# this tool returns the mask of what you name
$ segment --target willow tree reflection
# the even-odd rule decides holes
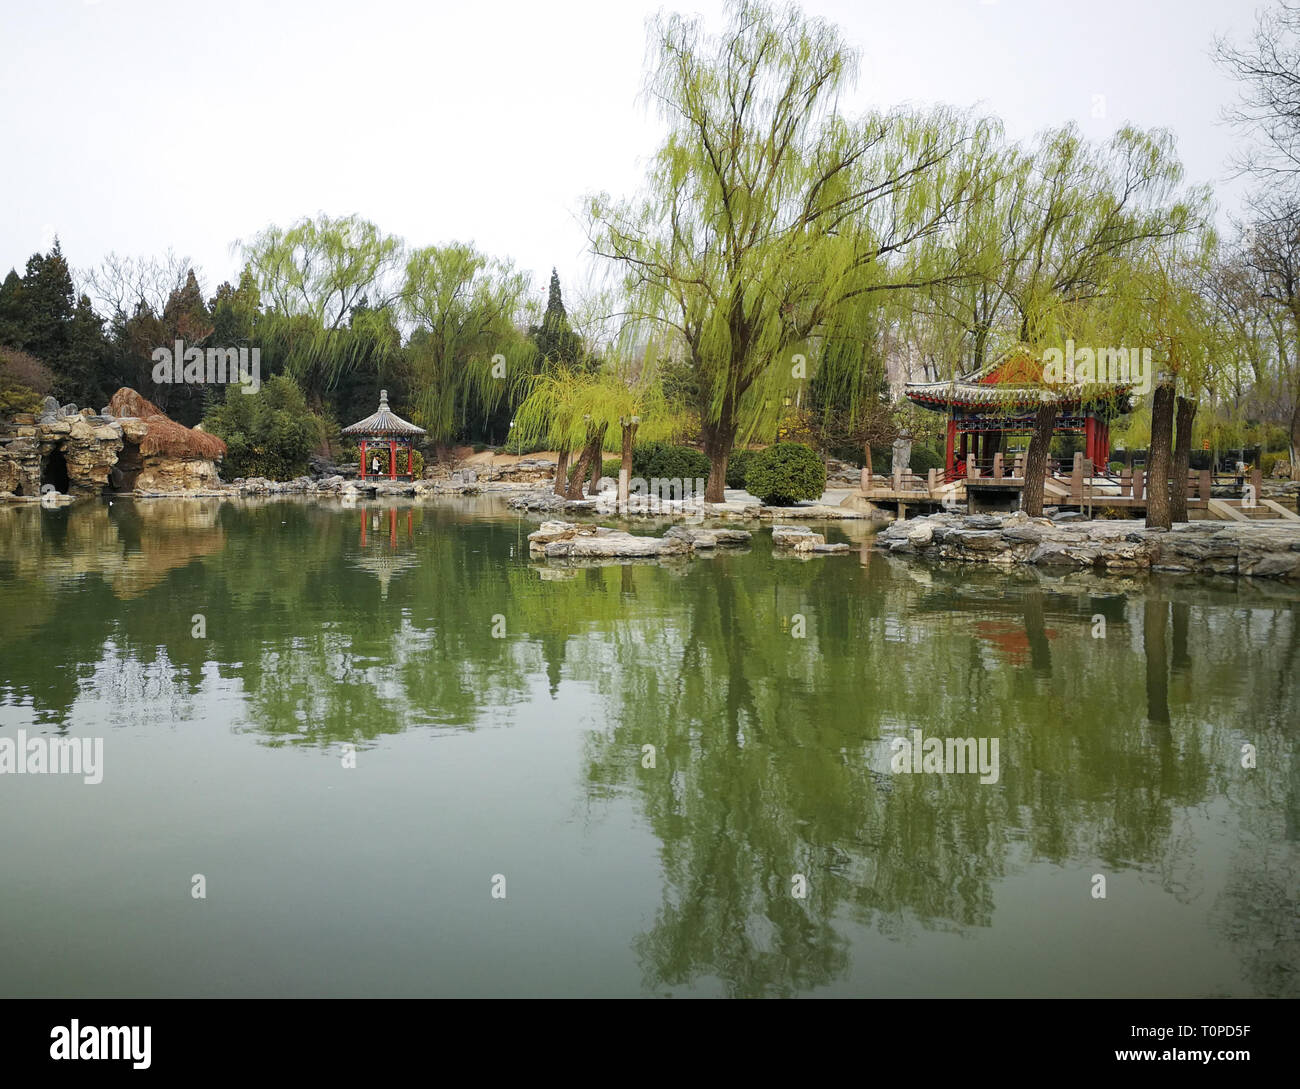
[[[664,901],[654,926],[638,945],[652,990],[716,976],[732,994],[788,994],[827,982],[844,969],[843,914],[894,933],[913,925],[942,929],[990,925],[996,882],[1011,866],[1012,842],[1025,842],[1033,860],[1096,862],[1113,871],[1131,867],[1171,868],[1189,848],[1172,833],[1175,811],[1202,802],[1211,786],[1216,722],[1241,713],[1266,717],[1268,683],[1244,692],[1240,677],[1270,678],[1294,665],[1294,646],[1259,646],[1242,635],[1246,617],[1207,609],[1208,625],[1191,609],[1184,654],[1213,663],[1159,698],[1171,705],[1169,722],[1148,718],[1148,691],[1168,667],[1156,626],[1168,617],[1169,600],[1135,608],[1099,581],[990,577],[968,570],[906,570],[894,565],[781,567],[779,583],[768,559],[747,562],[745,579],[731,577],[725,562],[693,565],[686,580],[688,607],[613,643],[621,653],[616,683],[607,685],[610,726],[591,740],[587,775],[595,797],[617,789],[635,792],[663,846]],[[972,776],[892,776],[887,769],[887,742],[916,727],[933,736],[998,736],[1003,774],[993,787]],[[807,900],[790,895],[793,873],[809,875]],[[639,759],[644,745],[655,745],[657,767],[643,769]],[[793,638],[789,619],[805,619],[807,639]],[[1104,638],[1093,638],[1098,613],[1109,621]]]

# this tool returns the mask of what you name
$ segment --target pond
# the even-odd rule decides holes
[[[487,497],[418,505],[164,500],[0,509],[0,762],[0,874],[0,996],[469,996],[510,995],[1215,996],[1300,994],[1300,771],[1299,590],[1261,580],[1057,576],[922,565],[871,551],[866,527],[825,530],[854,551],[805,561],[774,556],[764,527],[748,550],[680,560],[569,567],[528,558],[529,521]],[[971,767],[951,764],[952,738],[970,739]]]

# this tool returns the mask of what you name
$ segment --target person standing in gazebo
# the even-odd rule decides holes
[[[378,456],[376,455],[372,457],[371,470],[371,475],[379,476],[380,471],[380,462]]]

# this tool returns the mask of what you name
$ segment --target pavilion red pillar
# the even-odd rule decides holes
[[[953,475],[956,470],[955,458],[956,418],[950,414],[947,425],[945,462],[947,475]]]
[[[360,476],[363,481],[366,476],[367,441],[364,439],[361,441],[360,452],[361,471]]]
[[[396,473],[396,441],[391,439],[389,443],[390,451],[390,479],[395,481]]]
[[[1085,419],[1085,456],[1095,467],[1097,463],[1097,421],[1094,415],[1089,414]]]

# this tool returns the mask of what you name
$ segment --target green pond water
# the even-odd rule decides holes
[[[1299,590],[1263,581],[1069,577],[925,566],[870,551],[866,526],[826,529],[855,550],[806,562],[773,556],[765,528],[749,550],[674,562],[568,567],[528,559],[530,522],[486,498],[420,506],[158,500],[0,509],[0,739],[102,738],[101,783],[70,774],[0,773],[0,996],[259,996],[514,995],[1211,996],[1300,994]],[[895,773],[893,740],[921,736],[997,739],[998,774]]]

